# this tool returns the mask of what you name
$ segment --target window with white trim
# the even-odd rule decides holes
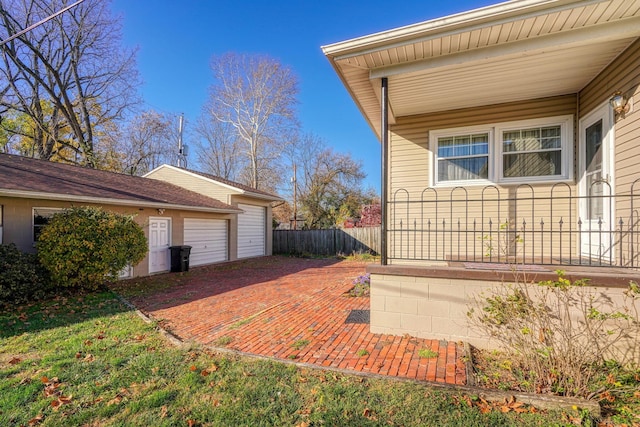
[[[43,227],[49,222],[53,215],[64,210],[60,208],[33,208],[33,244],[37,241]]]
[[[473,133],[461,135],[444,136],[437,139],[437,170],[438,182],[470,180],[488,179],[489,153],[489,132],[482,133]]]
[[[556,117],[491,124],[481,127],[460,128],[431,131],[429,137],[434,159],[433,163],[432,184],[445,186],[470,184],[542,182],[568,180],[572,178],[573,128],[573,116],[560,116]]]

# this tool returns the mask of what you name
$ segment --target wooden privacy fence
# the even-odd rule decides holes
[[[364,227],[366,228],[307,230],[273,230],[273,254],[296,254],[329,255],[360,253],[366,252],[376,254],[380,252],[380,227]]]

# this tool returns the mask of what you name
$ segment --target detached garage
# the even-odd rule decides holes
[[[191,246],[190,259],[190,265],[195,266],[209,264],[228,260],[228,221],[221,219],[206,219],[184,218],[184,244]]]
[[[230,260],[272,255],[272,202],[283,201],[280,197],[254,188],[205,173],[183,169],[169,165],[162,165],[145,175],[144,177],[165,181],[224,203],[236,208],[239,212],[223,220],[203,220],[185,217],[184,221],[185,245],[191,245],[190,265],[195,266]]]
[[[237,207],[243,211],[238,217],[238,258],[242,258],[262,256],[266,255],[266,208],[262,206],[258,206],[245,204],[238,204]]]

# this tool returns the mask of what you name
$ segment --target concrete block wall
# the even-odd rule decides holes
[[[405,275],[372,274],[370,294],[370,332],[397,335],[409,335],[422,338],[467,342],[479,348],[497,348],[500,344],[484,335],[478,330],[470,325],[467,314],[474,297],[486,292],[505,288],[505,284],[501,281],[435,277],[420,277]],[[613,307],[621,305],[625,288],[595,287],[583,288],[593,296],[597,306],[607,312]],[[618,349],[615,353],[625,352],[628,359],[629,351],[634,352],[633,358],[638,359],[639,345],[629,349],[628,345],[623,349]],[[640,299],[635,301],[635,311],[640,313]],[[536,295],[536,289],[532,288],[531,296]]]
[[[454,279],[371,274],[371,305],[370,322],[371,332],[398,335],[408,334],[416,337],[457,341],[462,340],[480,347],[491,347],[488,337],[482,337],[468,325],[467,318],[468,305],[471,301],[472,296],[500,284],[495,282]]]

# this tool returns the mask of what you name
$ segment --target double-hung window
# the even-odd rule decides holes
[[[456,181],[477,180],[488,179],[489,155],[489,132],[472,133],[437,137],[437,151],[438,155],[437,168],[438,182]]]
[[[431,149],[434,155],[432,180],[434,185],[452,186],[456,185],[500,183],[542,182],[568,180],[572,178],[571,170],[573,147],[572,133],[573,119],[571,115],[558,117],[491,124],[482,127],[447,129],[430,132]]]

